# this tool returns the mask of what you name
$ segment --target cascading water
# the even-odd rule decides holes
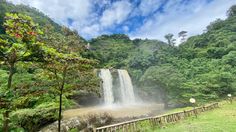
[[[130,104],[135,103],[135,99],[133,87],[131,79],[127,71],[125,70],[118,69],[118,73],[120,82],[121,100],[123,104]]]
[[[105,105],[112,105],[114,102],[114,98],[112,88],[113,84],[112,83],[112,77],[111,73],[109,69],[101,69],[100,76],[102,80],[104,97],[104,101]]]

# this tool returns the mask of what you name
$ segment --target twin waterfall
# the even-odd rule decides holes
[[[108,106],[114,104],[118,103],[123,104],[134,104],[135,102],[135,97],[132,82],[130,77],[127,71],[118,69],[119,85],[115,87],[113,86],[114,81],[112,77],[111,73],[109,69],[101,69],[100,76],[100,77],[102,80],[103,94],[104,100],[104,104]],[[117,92],[114,92],[115,91]]]

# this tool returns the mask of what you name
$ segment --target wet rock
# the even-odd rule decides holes
[[[74,117],[76,118],[72,118],[67,120],[62,120],[61,123],[61,128],[62,132],[68,132],[70,129],[75,128],[76,128],[82,125],[82,118],[78,117]],[[55,122],[47,126],[38,132],[57,132],[58,130],[58,121]]]
[[[98,127],[106,125],[108,125],[112,122],[113,118],[109,114],[105,113],[101,114],[96,114],[86,115],[88,116],[81,118],[83,117],[76,117],[61,121],[61,131],[63,132],[67,132],[71,129],[76,128],[78,130],[89,131],[93,130],[94,127]],[[53,123],[40,130],[39,132],[57,132],[58,130],[58,123],[57,121]]]

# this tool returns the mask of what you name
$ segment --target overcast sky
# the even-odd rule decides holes
[[[174,33],[176,38],[178,33],[183,30],[188,31],[188,36],[201,34],[208,24],[218,18],[225,19],[228,8],[234,4],[236,4],[236,0],[7,0],[17,4],[25,4],[34,7],[38,9],[60,24],[65,25],[78,31],[80,35],[87,39],[93,38],[102,34],[123,33],[128,34],[132,38],[146,38],[164,40],[164,35],[168,33]]]

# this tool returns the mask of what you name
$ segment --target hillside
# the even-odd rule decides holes
[[[219,19],[211,23],[207,28],[206,32],[200,35],[190,37],[188,40],[177,47],[169,45],[163,42],[156,40],[142,40],[140,39],[130,40],[128,36],[120,34],[114,35],[104,35],[91,40],[91,44],[92,50],[85,53],[92,58],[100,60],[99,67],[127,68],[133,79],[137,87],[146,93],[140,92],[146,96],[151,96],[155,98],[157,93],[161,94],[163,101],[170,105],[175,104],[187,104],[190,97],[194,97],[201,103],[226,97],[227,93],[234,93],[236,85],[235,79],[236,71],[235,64],[236,56],[236,25],[235,6],[232,6],[228,12],[228,17],[225,21]]]
[[[5,1],[7,0],[0,0],[0,34],[4,33],[3,23],[4,19],[5,13],[10,12],[17,12],[22,13],[28,16],[32,17],[33,20],[39,24],[39,25],[42,29],[46,30],[45,28],[51,29],[53,33],[54,32],[62,33],[62,30],[63,26],[55,22],[50,18],[46,15],[39,11],[38,9],[24,5],[15,5],[11,3],[7,2]],[[77,34],[78,37],[85,45],[86,41],[83,37],[82,37]],[[51,28],[48,28],[49,27]]]
[[[7,2],[4,0],[0,0],[0,11],[1,9],[0,16],[0,33],[4,33],[4,30],[2,26],[3,25],[4,17],[6,12],[17,12],[24,13],[24,14],[29,16],[33,18],[33,20],[37,22],[41,27],[45,27],[43,26],[51,24],[55,29],[55,31],[59,31],[61,30],[61,26],[60,25],[56,23],[44,14],[39,11],[35,8],[31,8],[27,6],[23,5],[15,5],[11,3]]]

